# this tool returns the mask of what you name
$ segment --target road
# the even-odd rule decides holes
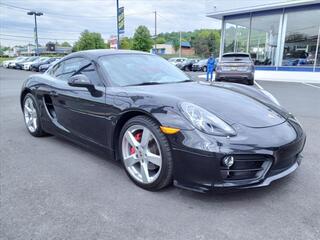
[[[265,188],[218,193],[202,194],[171,187],[159,192],[150,192],[140,189],[130,182],[120,164],[107,159],[100,155],[56,137],[34,138],[26,131],[19,103],[19,93],[23,81],[30,73],[23,71],[9,70],[0,68],[0,146],[1,179],[0,240],[81,239],[85,240],[102,239],[191,239],[195,240],[214,239],[294,239],[313,240],[320,239],[320,134],[320,87],[296,83],[259,82],[259,84],[276,96],[280,102],[296,116],[303,125],[308,137],[302,164],[296,172],[284,179],[280,180]]]

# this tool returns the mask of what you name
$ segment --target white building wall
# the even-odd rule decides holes
[[[206,0],[206,9],[207,15],[216,18],[221,19],[223,15],[236,14],[247,12],[262,10],[267,10],[277,8],[303,5],[307,4],[320,3],[320,0]]]

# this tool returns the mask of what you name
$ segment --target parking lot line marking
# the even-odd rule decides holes
[[[317,86],[312,84],[306,83],[302,83],[311,87],[319,88],[320,90],[320,86]]]

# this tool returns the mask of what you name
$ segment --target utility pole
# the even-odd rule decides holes
[[[116,5],[117,13],[116,17],[117,15],[117,49],[121,48],[120,47],[120,43],[119,30],[119,0],[116,0]]]
[[[154,11],[155,17],[154,15],[155,19],[155,28],[154,39],[155,53],[156,55],[157,53],[157,11]]]
[[[39,55],[39,47],[38,40],[37,25],[37,16],[41,16],[44,14],[41,12],[31,11],[26,14],[30,15],[34,15],[35,26],[34,30],[35,34],[35,42],[36,48],[35,55]]]
[[[179,44],[179,57],[181,57],[181,32],[180,30]]]

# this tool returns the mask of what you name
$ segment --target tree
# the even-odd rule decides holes
[[[151,38],[150,32],[146,26],[139,26],[136,30],[134,34],[133,39],[132,49],[137,50],[144,51],[148,52],[152,47],[153,43],[153,41]]]
[[[158,44],[162,44],[166,43],[166,39],[163,37],[157,37],[156,40],[157,45]]]
[[[203,57],[207,57],[211,55],[212,54],[214,54],[214,56],[218,56],[219,55],[220,37],[220,31],[216,30],[204,29],[200,30],[196,30],[193,35],[191,41],[193,48],[194,46],[195,52],[196,54]]]
[[[82,32],[80,37],[79,40],[75,43],[73,47],[73,51],[87,50],[92,49],[105,49],[106,47],[106,45],[100,33],[92,32],[87,31],[89,30],[84,30],[86,31]]]
[[[121,39],[120,42],[120,48],[123,49],[132,49],[133,42],[131,38],[125,37]]]
[[[59,46],[64,47],[71,47],[71,45],[67,42],[66,41],[60,44],[58,44]]]

